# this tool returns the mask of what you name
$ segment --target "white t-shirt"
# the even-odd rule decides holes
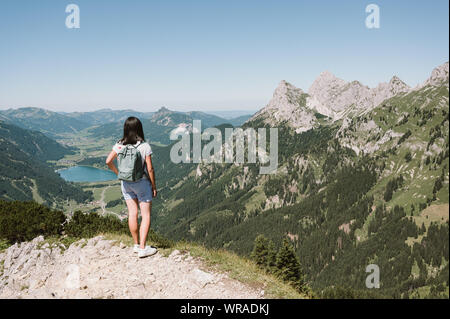
[[[152,150],[150,145],[146,142],[141,143],[140,141],[137,143],[133,145],[138,147],[136,148],[140,151],[143,164],[144,165],[146,157],[152,154]],[[125,147],[123,144],[117,143],[112,148],[115,153],[118,154],[121,149]],[[145,171],[147,171],[147,168],[145,164],[144,169],[145,167]]]

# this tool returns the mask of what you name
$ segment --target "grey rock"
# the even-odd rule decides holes
[[[212,283],[214,280],[214,276],[211,274],[203,271],[197,268],[192,271],[192,273],[195,279],[201,286],[201,287],[205,287],[208,284]]]
[[[175,258],[175,257],[180,255],[180,251],[178,250],[174,250],[169,256],[169,258]]]

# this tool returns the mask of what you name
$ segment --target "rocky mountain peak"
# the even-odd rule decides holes
[[[341,80],[338,78],[332,73],[327,70],[326,70],[322,72],[321,72],[317,78],[316,81],[321,81],[323,82],[330,81]]]
[[[174,112],[170,110],[165,107],[161,107],[159,110],[152,115],[151,120],[157,122],[158,124],[166,126],[171,124],[172,120],[171,121],[170,115],[174,113]]]
[[[324,71],[317,77],[311,86],[308,91],[308,94],[313,95],[315,95],[321,92],[327,91],[332,92],[333,90],[337,90],[345,85],[346,83],[345,81],[337,77],[333,74],[328,71]]]
[[[411,88],[404,82],[398,77],[395,75],[394,75],[389,82],[389,88],[391,92],[395,95],[402,92],[406,92],[410,90]]]
[[[172,111],[167,108],[163,106],[164,107],[162,107],[154,114],[161,114],[159,115],[163,114],[172,113]]]
[[[394,75],[389,82],[389,84],[404,83],[398,76]]]
[[[412,89],[408,85],[401,80],[398,76],[394,75],[388,83],[383,82],[373,89],[372,88],[373,99],[372,104],[372,108],[377,106],[385,100],[401,93],[405,93],[410,91]]]
[[[367,97],[370,95],[369,88],[363,85],[358,81],[354,81],[347,83],[346,81],[335,76],[327,71],[321,73],[317,79],[313,83],[308,91],[309,97],[307,102],[307,106],[319,113],[334,118],[341,118],[351,105],[357,108],[365,108]]]
[[[430,77],[426,80],[422,86],[430,85],[433,86],[438,86],[444,84],[446,81],[448,87],[449,77],[449,62],[447,62],[439,66],[434,69],[433,70]]]
[[[275,90],[273,95],[273,99],[284,99],[288,96],[297,96],[305,93],[301,89],[300,88],[296,88],[295,86],[284,80],[282,80],[279,84]]]
[[[275,90],[272,98],[267,105],[253,116],[249,121],[259,118],[272,125],[276,125],[280,123],[287,122],[298,132],[308,130],[314,126],[316,118],[313,111],[307,108],[305,104],[307,96],[304,91],[296,87],[283,79],[279,84]]]
[[[383,101],[399,94],[405,94],[413,90],[395,74],[388,82],[380,83],[376,88],[370,88],[358,81],[347,82],[328,71],[323,71],[314,81],[306,94],[299,88],[283,80],[278,85],[269,104],[249,120],[262,116],[269,122],[273,124],[282,121],[286,121],[298,131],[304,131],[313,127],[318,122],[314,114],[319,113],[335,120],[360,115],[365,113],[380,105]],[[448,81],[449,62],[433,69],[431,76],[423,85],[441,85]],[[300,119],[301,115],[305,119]]]
[[[392,77],[389,83],[380,83],[377,87],[372,89],[358,81],[347,82],[334,76],[334,75],[328,72],[323,72],[314,82],[308,91],[309,97],[307,102],[307,106],[322,114],[330,117],[334,119],[338,119],[363,113],[372,109],[385,100],[400,93],[408,92],[411,88],[396,76]]]

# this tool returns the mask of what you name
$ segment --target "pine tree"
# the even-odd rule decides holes
[[[410,162],[412,159],[412,157],[411,152],[407,152],[405,156],[405,158],[406,162]]]
[[[255,261],[258,266],[262,268],[266,268],[268,255],[268,240],[262,235],[260,235],[256,237],[253,250],[251,254],[251,258]]]
[[[271,272],[276,269],[276,262],[277,252],[274,245],[273,241],[270,240],[268,246],[267,265],[267,270]]]
[[[287,238],[285,238],[281,247],[277,254],[276,263],[277,273],[284,281],[288,282],[293,286],[299,291],[303,291],[305,287],[303,275],[301,269],[300,262],[298,256],[296,255],[292,245],[289,242]]]

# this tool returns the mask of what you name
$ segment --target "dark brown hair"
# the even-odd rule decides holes
[[[143,142],[145,141],[142,123],[141,122],[138,118],[134,117],[128,117],[124,124],[123,137],[119,142],[124,145],[131,144],[135,144],[139,141]]]

